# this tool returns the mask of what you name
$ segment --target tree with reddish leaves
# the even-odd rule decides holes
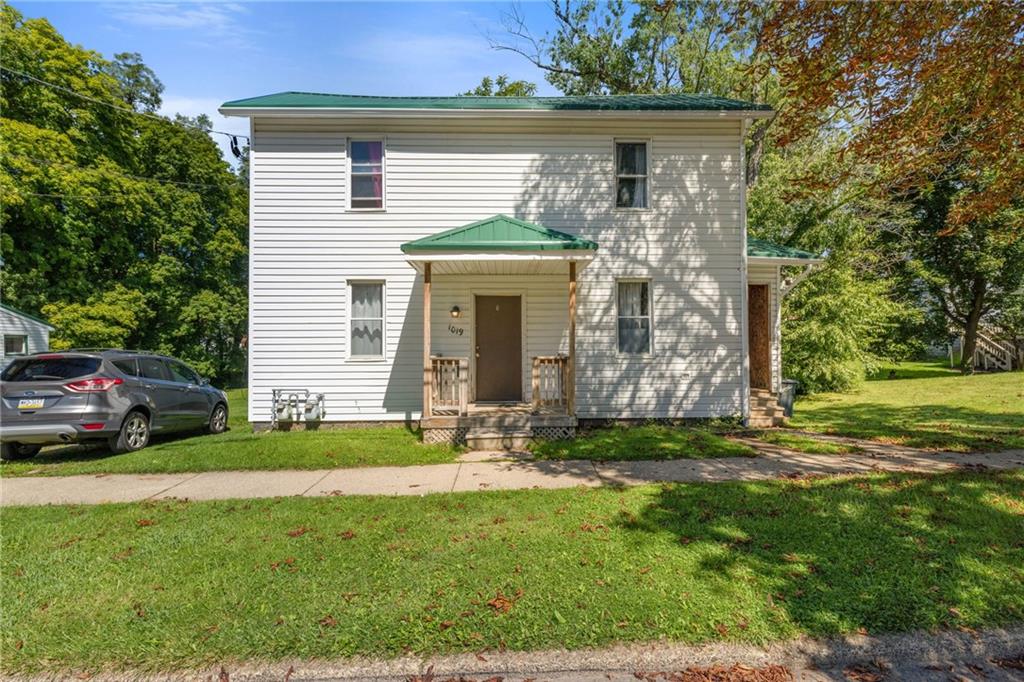
[[[826,2],[800,0],[780,3],[765,17],[758,46],[765,58],[754,63],[776,74],[785,91],[779,117],[782,143],[814,136],[822,127],[839,120],[852,132],[844,153],[854,153],[863,162],[876,165],[879,182],[892,191],[913,193],[949,179],[949,170],[955,167],[960,188],[949,207],[945,230],[952,232],[979,221],[989,221],[998,214],[1014,218],[1000,221],[1000,230],[1018,238],[1024,225],[1020,212],[1010,210],[1024,185],[1024,1],[1012,0],[997,2]],[[762,17],[764,2],[749,2],[740,12]]]

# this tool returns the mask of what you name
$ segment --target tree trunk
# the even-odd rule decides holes
[[[967,316],[964,328],[964,340],[961,361],[961,370],[963,374],[973,374],[975,369],[974,358],[977,342],[977,332],[983,309],[987,284],[983,278],[976,276],[972,290],[973,296],[971,302],[971,306]]]

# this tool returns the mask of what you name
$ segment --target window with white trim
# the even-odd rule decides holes
[[[349,283],[350,303],[350,348],[349,357],[357,359],[384,359],[384,282],[376,281],[354,281]]]
[[[374,140],[350,140],[348,149],[350,177],[350,209],[372,210],[384,208],[384,141],[380,139]]]
[[[616,194],[615,203],[616,208],[649,208],[648,165],[648,144],[644,141],[616,141],[615,147]]]
[[[27,352],[27,336],[23,335],[6,335],[3,337],[4,345],[4,356],[15,355],[25,355]]]
[[[652,320],[650,298],[650,280],[618,280],[617,285],[617,296],[618,352],[626,354],[644,354],[651,352]]]

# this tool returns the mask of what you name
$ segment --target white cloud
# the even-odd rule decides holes
[[[223,117],[217,110],[223,100],[208,98],[196,98],[183,96],[167,95],[162,98],[161,114],[172,118],[176,113],[193,118],[203,113],[211,119],[213,129],[233,134],[249,136],[249,123],[247,118],[231,117]],[[233,165],[237,162],[230,150],[230,144],[228,136],[217,134],[210,135],[221,149],[225,159]],[[247,141],[240,139],[238,144],[243,147]]]
[[[180,31],[193,35],[219,39],[236,49],[251,47],[250,37],[256,32],[241,23],[243,16],[248,13],[247,8],[237,3],[209,3],[205,2],[187,3],[163,2],[127,2],[104,5],[114,18],[126,24],[150,29]]]

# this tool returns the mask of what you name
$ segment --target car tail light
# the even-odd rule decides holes
[[[96,377],[94,378],[81,380],[72,382],[65,384],[65,387],[76,392],[105,392],[117,385],[123,384],[123,379],[119,378]]]
[[[104,423],[87,423],[82,425],[84,429],[89,430],[98,430],[104,428]]]

